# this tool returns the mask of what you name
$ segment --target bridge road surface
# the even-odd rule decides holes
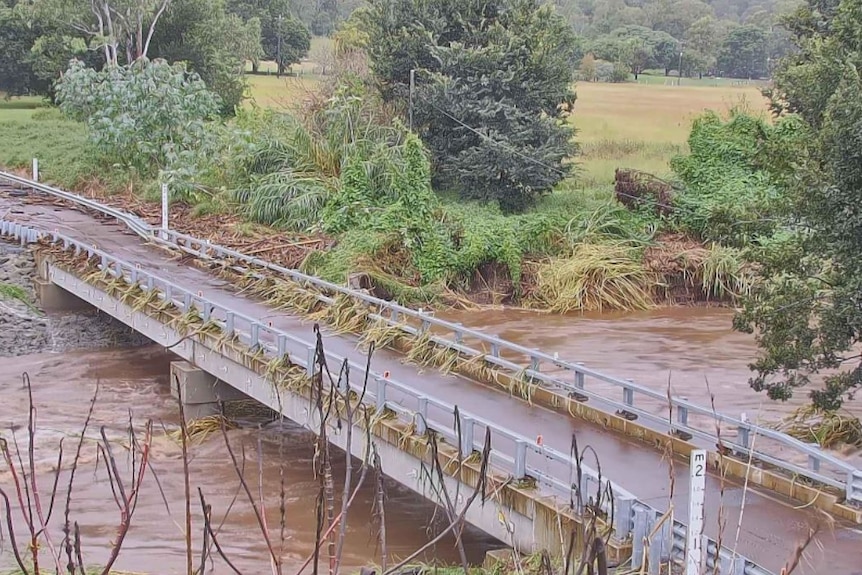
[[[422,394],[455,405],[475,416],[498,423],[527,437],[542,435],[545,444],[564,453],[570,451],[572,433],[577,434],[579,446],[591,445],[598,454],[603,475],[661,511],[668,509],[671,473],[674,479],[673,503],[676,517],[687,523],[688,485],[688,462],[677,458],[672,466],[659,451],[647,445],[603,429],[599,426],[533,405],[499,390],[457,375],[445,375],[432,368],[422,369],[404,362],[402,354],[381,348],[375,352],[372,368],[379,372],[388,370],[393,378],[420,390]],[[312,342],[311,324],[300,317],[274,310],[265,304],[243,296],[227,282],[198,268],[172,259],[169,253],[148,245],[117,222],[105,223],[77,210],[44,205],[25,204],[0,194],[0,212],[7,219],[49,232],[57,230],[78,240],[97,245],[102,250],[172,282],[197,291],[221,305],[250,316],[271,321],[274,326]],[[745,502],[742,526],[737,543],[736,532],[743,492],[742,482],[725,481],[724,498],[720,498],[721,482],[717,475],[707,477],[705,520],[705,532],[715,540],[718,535],[719,507],[723,508],[726,524],[722,540],[725,545],[777,574],[794,551],[796,543],[806,535],[809,526],[822,521],[822,513],[812,509],[801,509],[762,489],[749,487]],[[825,526],[795,572],[808,575],[862,575],[862,530],[848,523],[838,522],[831,527]],[[325,333],[325,348],[359,363],[365,363],[365,353],[357,346],[358,336]],[[565,482],[571,482],[572,472],[562,465],[548,464],[544,471]],[[431,412],[428,417],[445,423],[440,414]],[[504,444],[492,448],[507,450],[511,446]],[[477,437],[484,433],[484,429],[476,429]]]

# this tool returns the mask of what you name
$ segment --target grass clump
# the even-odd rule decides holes
[[[533,304],[558,313],[580,310],[586,311],[612,309],[649,309],[653,304],[653,294],[658,284],[658,277],[644,266],[642,248],[619,243],[585,243],[577,246],[568,258],[552,258],[540,265],[536,274],[537,285]]]
[[[31,304],[30,299],[25,289],[19,286],[10,283],[0,282],[0,297],[8,299],[18,300],[29,305]]]
[[[776,424],[774,428],[800,440],[827,448],[843,445],[862,447],[862,422],[851,414],[838,411],[829,411],[821,409],[813,405],[806,405],[799,408]]]

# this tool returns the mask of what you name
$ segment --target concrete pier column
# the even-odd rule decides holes
[[[93,306],[76,296],[48,280],[36,277],[33,281],[35,290],[41,309],[47,312],[74,312],[92,310]]]
[[[33,280],[34,290],[42,310],[49,312],[75,312],[92,310],[94,306],[53,283],[49,276],[49,266],[52,261],[51,256],[37,251],[35,257],[37,272]]]
[[[185,361],[173,361],[170,367],[171,392],[173,397],[181,396],[186,420],[192,420],[219,414],[219,401],[226,402],[240,400],[247,400],[248,396],[208,373]]]

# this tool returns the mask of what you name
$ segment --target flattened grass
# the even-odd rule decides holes
[[[654,305],[653,293],[659,281],[657,276],[644,266],[642,249],[619,243],[585,243],[576,246],[570,257],[553,258],[540,265],[536,275],[537,283],[534,300],[539,307],[555,313],[566,313],[574,311],[631,310],[648,309]]]

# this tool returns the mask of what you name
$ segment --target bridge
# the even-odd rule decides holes
[[[171,367],[196,403],[206,405],[238,391],[314,431],[318,425],[306,384],[315,372],[315,339],[307,318],[295,309],[352,310],[352,326],[360,331],[383,328],[391,345],[376,352],[369,370],[359,335],[337,324],[325,332],[325,355],[329,365],[349,364],[352,391],[361,396],[369,413],[378,414],[368,428],[387,475],[437,504],[435,491],[419,470],[428,459],[427,434],[433,432],[445,442],[440,448],[450,492],[469,493],[480,481],[475,455],[489,434],[493,498],[464,509],[466,521],[524,552],[546,549],[559,555],[570,530],[582,529],[583,513],[572,502],[575,493],[585,497],[603,493],[599,510],[612,532],[610,546],[612,558],[659,573],[663,562],[680,562],[684,556],[688,499],[688,454],[695,448],[709,449],[705,538],[707,572],[728,575],[776,573],[825,510],[834,520],[797,573],[862,574],[862,472],[839,458],[783,434],[604,373],[400,305],[171,230],[154,227],[118,209],[11,174],[0,173],[16,193],[0,194],[0,236],[33,244],[39,258],[42,300],[80,299],[123,322],[184,359]],[[577,461],[571,450],[572,437],[594,449],[602,467]],[[336,445],[364,458],[363,446],[334,431],[328,437]],[[439,369],[405,361],[405,353],[421,346]],[[291,302],[266,295],[273,285],[290,291]],[[33,200],[39,196],[64,203],[47,207]],[[657,402],[669,407],[663,417],[648,407]],[[720,534],[719,517],[724,516],[727,527]]]

